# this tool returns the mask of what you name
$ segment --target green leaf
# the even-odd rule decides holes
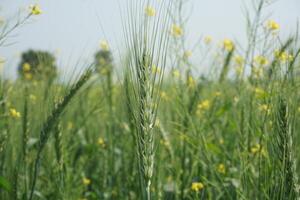
[[[11,190],[11,186],[9,182],[3,177],[0,176],[0,188],[6,190],[6,191],[10,191]]]

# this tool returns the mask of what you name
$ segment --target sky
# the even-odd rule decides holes
[[[41,0],[37,1],[31,0],[0,0],[0,17],[6,20],[11,19],[19,12],[27,12],[28,5],[38,3],[43,11],[43,15],[35,16],[26,24],[18,29],[9,40],[10,46],[0,47],[0,57],[5,59],[4,73],[6,77],[16,77],[16,69],[22,52],[30,49],[47,50],[54,53],[61,71],[67,71],[75,67],[77,62],[87,63],[91,61],[95,52],[99,47],[99,41],[105,39],[108,41],[113,51],[118,51],[123,38],[122,31],[122,22],[120,16],[120,4],[126,0]],[[254,0],[189,0],[186,6],[186,15],[190,17],[185,31],[188,33],[188,45],[194,45],[193,42],[197,41],[201,36],[210,35],[216,40],[221,40],[224,38],[232,38],[238,40],[242,43],[246,41],[245,36],[245,19],[242,6]],[[267,9],[266,13],[272,14],[272,18],[280,24],[282,33],[287,34],[295,29],[296,22],[300,19],[300,0],[279,0]]]

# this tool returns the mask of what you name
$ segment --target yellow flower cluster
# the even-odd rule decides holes
[[[266,151],[260,144],[256,144],[252,146],[250,150],[252,154],[256,154],[261,153],[262,155],[266,155]]]
[[[205,36],[204,39],[204,43],[208,45],[209,44],[212,42],[212,37],[210,36]]]
[[[161,69],[155,65],[153,65],[152,68],[152,73],[155,74],[160,74],[161,73]]]
[[[86,186],[87,186],[91,184],[91,180],[85,177],[82,179],[82,183]]]
[[[224,39],[223,42],[223,48],[229,52],[233,51],[235,47],[234,42],[232,40],[228,39]]]
[[[20,112],[19,112],[14,108],[10,108],[9,111],[9,115],[14,118],[20,118],[21,116]]]
[[[194,192],[198,192],[204,188],[204,184],[200,182],[193,182],[191,186],[191,190],[196,191]]]
[[[257,87],[255,88],[254,89],[255,97],[260,99],[266,97],[267,96],[267,92],[261,88]]]
[[[109,51],[110,50],[108,42],[105,40],[101,40],[100,43],[100,48],[105,51]]]
[[[259,65],[260,66],[265,66],[269,64],[269,60],[265,57],[261,55],[259,55],[254,58],[255,63]]]
[[[30,14],[33,15],[38,15],[42,14],[42,11],[40,7],[38,6],[40,5],[34,4],[36,5],[31,5],[30,8]]]
[[[150,17],[152,17],[156,15],[156,12],[154,8],[150,6],[147,6],[145,9],[145,14]]]
[[[198,115],[202,116],[200,115],[205,111],[209,110],[211,106],[211,102],[208,100],[204,100],[200,102],[197,106],[197,112],[196,110],[197,115]]]
[[[184,52],[184,58],[188,59],[189,58],[192,56],[192,51],[188,50]]]
[[[180,72],[178,70],[174,70],[173,69],[172,74],[175,78],[179,78],[180,76]]]
[[[273,20],[268,20],[266,26],[270,31],[275,31],[280,29],[280,25],[276,22]]]
[[[294,58],[293,55],[292,55],[285,51],[281,52],[280,50],[277,50],[273,53],[275,54],[275,58],[282,62],[289,62],[293,61]]]
[[[104,139],[101,137],[99,137],[97,141],[98,145],[99,145],[103,148],[107,147],[106,146]]]
[[[192,76],[190,76],[192,75],[188,76],[187,80],[187,84],[189,88],[194,88],[196,86],[196,82]]]
[[[171,30],[171,34],[175,37],[179,37],[183,35],[183,30],[179,25],[175,24],[173,24]]]
[[[226,169],[224,163],[223,165],[222,163],[217,166],[217,171],[222,174],[225,174],[226,173]]]

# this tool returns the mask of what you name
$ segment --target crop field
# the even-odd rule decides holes
[[[0,66],[0,200],[195,200],[299,200],[300,147],[300,43],[297,23],[293,26],[295,30],[281,36],[282,26],[265,10],[278,2],[262,0],[248,1],[244,9],[246,42],[240,43],[238,38],[225,38],[219,42],[209,35],[204,35],[194,42],[194,48],[188,47],[186,39],[188,32],[185,25],[188,19],[183,14],[184,7],[194,0],[127,0],[126,6],[119,8],[122,24],[123,45],[117,49],[111,48],[109,40],[102,38],[97,51],[92,55],[94,59],[75,72],[64,73],[58,70],[59,65],[54,54],[46,50],[32,49],[21,53],[14,79],[1,73],[12,66],[1,57]],[[35,24],[44,13],[43,7],[34,3],[15,18],[6,21],[0,18],[0,55],[16,42],[23,43],[13,36],[18,30]],[[206,69],[202,71],[195,60]]]

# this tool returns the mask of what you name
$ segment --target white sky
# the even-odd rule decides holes
[[[118,2],[124,0],[42,0],[38,1],[28,0],[0,0],[0,16],[6,19],[11,17],[20,10],[25,10],[31,4],[38,3],[43,10],[43,14],[39,16],[35,16],[33,20],[18,30],[9,41],[15,43],[6,47],[0,47],[0,56],[6,60],[5,71],[6,76],[14,77],[19,59],[20,53],[30,48],[34,49],[47,50],[56,53],[57,59],[60,66],[61,70],[65,70],[72,66],[79,60],[84,62],[90,60],[99,46],[99,41],[105,37],[111,45],[113,50],[117,50],[119,45],[122,41],[122,33],[120,15]],[[192,45],[200,36],[207,35],[211,35],[216,41],[226,37],[236,39],[242,42],[245,41],[245,19],[242,12],[243,2],[250,2],[253,0],[191,0],[186,12],[190,14],[190,20],[187,28],[189,45]],[[279,22],[283,33],[288,33],[295,28],[296,23],[300,16],[300,0],[280,0],[270,7],[267,12],[272,12],[272,18]]]

